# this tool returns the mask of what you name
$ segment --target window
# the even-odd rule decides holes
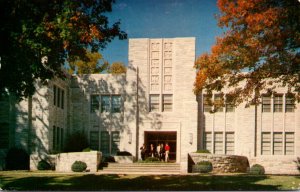
[[[215,110],[217,112],[223,112],[223,98],[221,94],[217,94],[214,96]]]
[[[56,96],[57,98],[56,94],[56,90],[57,90],[55,85],[53,85],[53,105],[56,106]]]
[[[97,131],[91,131],[90,134],[90,145],[89,145],[92,150],[98,150],[99,148],[99,132]]]
[[[116,154],[119,150],[120,142],[120,136],[119,131],[114,131],[112,132],[111,133],[111,145],[112,143],[111,152],[112,154]]]
[[[120,113],[121,111],[121,96],[117,95],[113,95],[115,96],[112,96],[112,113]]]
[[[159,111],[159,95],[157,94],[153,95],[150,95],[150,111],[155,112]]]
[[[102,95],[101,98],[101,112],[110,112],[110,96],[104,95]]]
[[[64,109],[64,90],[62,90],[61,93],[61,108]]]
[[[54,85],[53,86],[53,105],[59,107],[59,108],[64,109],[64,101],[65,93],[63,89],[61,89],[58,87]]]
[[[204,135],[204,148],[209,151],[212,152],[212,133],[210,132],[205,132]]]
[[[223,154],[223,132],[215,132],[214,135],[214,153],[217,154]]]
[[[294,112],[295,104],[295,102],[294,97],[287,95],[286,94],[285,108],[285,112]]]
[[[96,110],[99,110],[99,95],[91,95],[91,103],[90,112],[96,112]]]
[[[275,95],[274,98],[274,112],[282,112],[283,104],[283,96],[281,95]]]
[[[293,155],[294,153],[294,132],[286,132],[285,135],[285,154],[288,155]]]
[[[60,88],[57,88],[57,107],[60,107]]]
[[[211,97],[210,97],[207,95],[203,95],[203,111],[206,112],[211,112],[212,107],[211,102]]]
[[[57,127],[53,126],[53,150],[56,150],[57,146],[56,148],[56,136],[57,138],[56,133],[56,128]]]
[[[267,95],[263,96],[262,97],[262,112],[271,112],[271,96],[265,96]]]
[[[226,132],[225,137],[225,154],[232,154],[230,155],[234,154],[234,132]]]
[[[282,132],[274,132],[273,135],[273,154],[276,155],[282,155],[283,153],[283,141]]]
[[[109,132],[107,131],[101,131],[101,147],[100,149],[103,154],[109,154],[109,147],[110,141]]]
[[[171,94],[166,94],[168,95],[163,95],[163,111],[172,111],[172,105],[173,101],[172,96]]]
[[[235,107],[232,100],[230,95],[226,95],[226,99],[225,108],[226,112],[234,112],[235,111]]]
[[[9,124],[7,123],[0,123],[0,149],[4,149],[9,148]]]
[[[262,133],[262,137],[261,154],[264,155],[270,155],[271,153],[271,136],[270,132],[264,132]]]
[[[60,150],[63,150],[64,148],[64,129],[62,128],[60,128],[61,135],[60,136]]]

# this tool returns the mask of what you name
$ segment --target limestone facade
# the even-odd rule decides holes
[[[214,154],[229,154],[247,156],[250,164],[259,163],[264,166],[267,173],[297,173],[294,161],[300,154],[300,106],[297,102],[292,111],[287,111],[286,107],[290,106],[285,87],[275,91],[279,94],[266,98],[264,108],[270,112],[263,111],[263,105],[247,107],[243,104],[233,109],[226,108],[212,113],[204,109],[211,106],[205,106],[204,93],[196,97],[192,91],[196,73],[193,67],[195,59],[195,38],[146,39],[129,39],[128,72],[122,75],[100,74],[89,74],[69,77],[65,80],[53,79],[46,85],[37,84],[37,91],[32,97],[17,103],[11,96],[0,100],[0,116],[1,130],[8,138],[7,143],[1,144],[0,154],[1,166],[4,162],[3,159],[8,148],[18,146],[25,148],[29,153],[42,157],[49,153],[63,151],[67,137],[71,134],[78,131],[84,132],[89,141],[91,149],[101,151],[103,156],[115,155],[117,151],[128,151],[137,159],[141,159],[140,148],[144,143],[149,148],[150,144],[156,145],[169,143],[171,147],[170,154],[170,161],[181,164],[181,172],[188,172],[188,153],[194,152],[199,149],[208,149]],[[214,93],[213,99],[218,99],[218,93]]]

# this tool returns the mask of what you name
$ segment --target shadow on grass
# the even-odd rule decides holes
[[[102,175],[95,175],[91,174],[83,175],[67,175],[55,175],[51,176],[47,175],[43,176],[40,175],[34,176],[19,177],[19,178],[7,175],[1,178],[2,182],[2,189],[9,190],[77,190],[84,191],[107,190],[163,190],[173,191],[180,190],[256,190],[273,190],[271,191],[280,190],[280,185],[266,185],[255,183],[267,179],[268,176],[231,175],[229,176],[205,175],[174,176],[169,176],[165,175],[161,176],[134,176]]]

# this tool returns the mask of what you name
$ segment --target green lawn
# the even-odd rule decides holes
[[[0,188],[8,190],[79,190],[83,191],[104,190],[166,190],[170,191],[179,190],[261,190],[300,190],[300,176],[270,176],[272,175],[257,176],[241,174],[215,175],[178,175],[174,176],[164,175],[146,175],[112,175],[86,174],[61,174],[50,171],[40,171],[36,172],[20,171],[4,171],[0,173]]]

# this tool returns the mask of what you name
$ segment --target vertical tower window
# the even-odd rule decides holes
[[[223,112],[223,98],[221,94],[216,94],[214,97],[215,107],[215,111],[218,112]]]
[[[55,107],[56,105],[56,96],[57,98],[56,94],[56,90],[57,90],[55,85],[53,85],[53,103]]]
[[[282,112],[283,104],[283,96],[281,95],[275,95],[274,98],[274,112]]]
[[[166,94],[164,95],[163,96],[163,111],[172,111],[172,102],[173,104],[172,94]]]
[[[271,112],[271,96],[264,95],[263,97],[262,95],[262,112]]]
[[[150,95],[150,111],[156,112],[159,111],[159,95],[157,94],[152,94],[154,95]]]
[[[288,95],[286,96],[285,107],[285,112],[294,112],[295,105],[295,101],[293,97]]]
[[[207,95],[203,95],[203,111],[206,112],[211,112],[212,107],[211,102],[211,97],[210,97]]]

